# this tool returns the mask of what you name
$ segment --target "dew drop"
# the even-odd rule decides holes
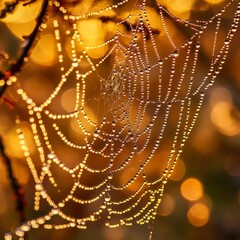
[[[108,194],[104,196],[106,197],[104,198],[106,202],[109,202],[111,199],[110,195]]]
[[[35,187],[36,191],[42,191],[43,189],[43,188],[42,184],[38,183],[40,184],[36,184]]]
[[[22,230],[26,232],[30,230],[30,226],[26,223],[24,223],[21,227]]]
[[[94,133],[94,137],[97,137],[95,138],[99,137],[99,134],[97,129]]]
[[[177,48],[173,53],[174,58],[175,57],[178,57],[179,55],[179,50]]]
[[[113,179],[113,174],[114,173],[110,172],[107,177],[109,180]]]
[[[12,240],[13,238],[12,239],[12,234],[10,233],[5,233],[4,238],[6,240]]]
[[[75,222],[71,222],[70,225],[71,227],[75,227],[76,225],[76,223]]]
[[[24,232],[21,228],[17,228],[15,232],[16,235],[20,237],[23,237],[24,236]]]
[[[56,208],[55,208],[53,209],[52,210],[52,214],[57,215],[59,212],[60,211]]]

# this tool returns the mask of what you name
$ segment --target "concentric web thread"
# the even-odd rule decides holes
[[[19,140],[35,183],[35,210],[39,211],[42,204],[48,205],[49,212],[25,223],[13,232],[5,234],[5,239],[12,239],[13,235],[21,240],[31,228],[60,229],[76,227],[80,229],[85,229],[95,222],[101,222],[111,228],[136,224],[149,224],[155,219],[165,186],[174,169],[183,147],[195,123],[202,105],[206,90],[213,84],[225,62],[231,41],[238,27],[240,14],[240,2],[232,0],[218,13],[208,21],[184,21],[172,15],[161,5],[156,3],[155,9],[151,8],[143,1],[134,6],[133,10],[124,17],[118,17],[114,12],[120,7],[128,4],[126,0],[101,10],[76,15],[56,1],[50,1],[49,7],[54,13],[44,25],[45,31],[54,31],[58,55],[59,72],[55,89],[44,102],[37,103],[21,85],[21,79],[13,84],[28,112],[27,120],[19,114],[16,121]],[[101,22],[113,22],[114,31],[97,44],[87,44],[81,33],[81,24],[91,19]],[[72,111],[60,113],[52,108],[52,103],[58,100],[67,88],[75,88],[75,105]],[[22,120],[30,123],[34,139],[38,152],[38,159],[31,156],[21,125]],[[211,48],[211,58],[207,60],[203,70],[200,66],[202,44],[206,34],[212,28],[215,33],[210,42]],[[224,16],[232,5],[236,8],[224,39],[219,37],[219,31],[224,21]],[[69,123],[74,123],[78,130],[79,138],[74,138],[65,130]],[[57,143],[69,151],[68,157],[59,155]],[[174,39],[171,25],[183,33],[179,39]],[[153,27],[149,14],[153,10],[159,22]],[[93,58],[94,51],[105,51],[101,58]],[[64,186],[64,177],[71,179],[71,186]],[[76,205],[77,211],[73,213],[69,210],[70,205]],[[78,159],[71,159],[71,151],[78,154]],[[63,50],[68,43],[68,51]],[[162,37],[168,40],[163,44]],[[109,16],[106,12],[114,13]],[[172,136],[170,142],[168,136]]]

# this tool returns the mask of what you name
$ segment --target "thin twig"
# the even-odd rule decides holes
[[[6,17],[7,13],[12,13],[15,9],[18,4],[19,4],[19,0],[15,0],[11,2],[7,2],[6,1],[5,6],[4,8],[0,10],[0,19],[2,19]]]
[[[33,31],[29,36],[25,38],[25,46],[21,55],[15,64],[12,64],[9,69],[9,70],[4,73],[1,73],[0,71],[0,77],[5,83],[1,88],[0,86],[0,97],[2,97],[2,96],[5,91],[7,87],[6,81],[12,76],[16,74],[21,71],[22,67],[27,60],[31,50],[36,40],[39,29],[40,29],[46,15],[48,4],[49,0],[45,0],[43,3],[41,11],[37,19],[36,20],[36,25]],[[29,3],[33,2],[31,1],[32,2],[27,2]]]
[[[24,192],[21,186],[18,182],[18,181],[14,175],[11,163],[11,161],[5,152],[3,142],[2,144],[2,139],[0,136],[0,152],[3,158],[5,164],[7,168],[8,176],[9,179],[11,183],[11,186],[14,192],[14,194],[16,198],[16,208],[19,213],[20,217],[20,221],[23,222],[26,220],[25,211],[25,207]]]
[[[22,5],[25,6],[37,1],[38,0],[14,0],[10,2],[5,2],[5,6],[4,8],[0,10],[0,19],[1,19],[5,18],[8,13],[12,13],[20,2],[23,2]]]
[[[0,72],[0,80],[3,80],[4,82],[3,86],[0,87],[0,99],[4,93],[7,88],[7,80],[12,76],[20,72],[29,55],[32,48],[36,40],[39,30],[40,30],[46,16],[49,0],[44,0],[40,13],[36,21],[36,25],[33,31],[29,36],[25,38],[25,42],[23,50],[21,55],[14,64],[11,65],[9,69],[5,72]],[[0,153],[2,154],[6,168],[7,166],[8,177],[11,183],[12,188],[16,197],[16,201],[17,205],[16,208],[20,215],[20,220],[22,224],[26,220],[25,213],[25,206],[24,195],[23,190],[21,186],[14,175],[12,166],[11,161],[4,151],[4,147],[1,136],[0,138]],[[5,7],[0,13],[0,18],[8,13],[12,12],[20,1],[22,1],[24,6],[34,2],[36,0],[16,0],[11,3],[5,3]]]

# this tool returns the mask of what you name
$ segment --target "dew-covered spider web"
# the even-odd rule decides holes
[[[38,217],[25,223],[14,232],[5,234],[5,239],[12,239],[12,234],[24,240],[24,236],[31,228],[62,229],[75,227],[85,229],[96,222],[101,222],[111,228],[136,224],[151,224],[154,220],[163,195],[165,186],[174,169],[183,147],[195,123],[202,105],[206,90],[212,85],[223,67],[232,39],[238,28],[240,13],[240,1],[229,1],[224,8],[208,20],[183,20],[172,15],[161,3],[150,1],[131,1],[125,0],[105,8],[95,6],[96,10],[87,11],[81,7],[81,3],[73,8],[62,5],[60,1],[49,1],[48,20],[42,26],[44,32],[54,32],[58,54],[58,74],[51,79],[55,85],[45,101],[39,102],[35,97],[41,89],[29,92],[23,88],[24,79],[12,77],[13,86],[20,98],[19,103],[25,106],[27,117],[19,112],[16,117],[17,131],[21,146],[35,183],[34,209],[40,212]],[[33,137],[38,153],[38,157],[31,155],[24,132],[21,128],[22,121],[27,121],[31,126]],[[75,100],[68,110],[61,111],[52,105],[60,100],[64,92],[70,89]],[[95,39],[95,28],[100,28],[107,24],[111,31]],[[201,50],[206,39],[211,50],[203,61]],[[82,34],[82,28],[86,24],[89,28],[89,35]],[[71,134],[67,131],[70,125],[74,126],[75,134]],[[50,210],[40,214],[42,204]],[[232,19],[230,23],[225,21],[226,15]],[[224,24],[226,30],[223,34],[220,30]],[[70,206],[75,206],[76,211],[72,212]],[[59,154],[60,150],[64,149],[65,154]],[[65,184],[65,179],[72,184]],[[210,30],[214,30],[214,35]]]

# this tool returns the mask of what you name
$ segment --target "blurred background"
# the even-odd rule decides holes
[[[232,42],[227,60],[222,71],[213,87],[209,89],[205,98],[203,107],[197,121],[174,172],[167,185],[154,227],[154,239],[162,240],[198,240],[202,239],[217,240],[240,240],[240,70],[239,66],[240,60],[240,52],[239,29]],[[14,119],[14,105],[19,103],[17,96],[10,90],[1,101],[0,114],[0,133],[3,137],[7,153],[12,160],[13,169],[19,182],[24,188],[27,205],[27,217],[32,218],[37,216],[33,209],[33,182],[18,141]],[[24,85],[29,91],[33,88],[42,90],[38,92],[36,101],[42,102],[52,90],[52,86],[48,80],[53,76],[57,61],[56,45],[54,35],[48,32],[43,35],[31,54],[30,60],[23,71],[21,77],[24,81]],[[4,71],[19,54],[23,40],[23,36],[27,36],[32,30],[35,24],[34,20],[38,14],[42,1],[37,2],[24,8],[19,7],[14,14],[0,21],[0,70]],[[121,228],[112,230],[97,226],[87,231],[74,230],[54,231],[32,230],[28,239],[41,239],[47,235],[47,239],[71,239],[136,240],[147,239],[149,229],[136,227],[128,229]],[[157,0],[162,4],[174,15],[183,19],[209,19],[229,1],[226,0]],[[15,201],[3,161],[0,162],[0,236],[19,225],[19,216],[15,209]],[[62,95],[61,107],[67,111],[73,104],[71,88]],[[32,133],[28,124],[23,123],[24,134],[30,138]],[[101,52],[92,53],[92,57],[97,59],[105,55],[106,49]],[[202,45],[202,50],[208,59],[208,43]],[[98,1],[101,6],[113,4],[113,1]],[[30,150],[32,154],[36,154],[36,147],[30,142]],[[87,6],[91,1],[81,1],[82,6]],[[4,1],[0,1],[0,9],[4,8]],[[73,0],[64,0],[69,3],[74,2]],[[106,32],[112,27],[108,26]]]

